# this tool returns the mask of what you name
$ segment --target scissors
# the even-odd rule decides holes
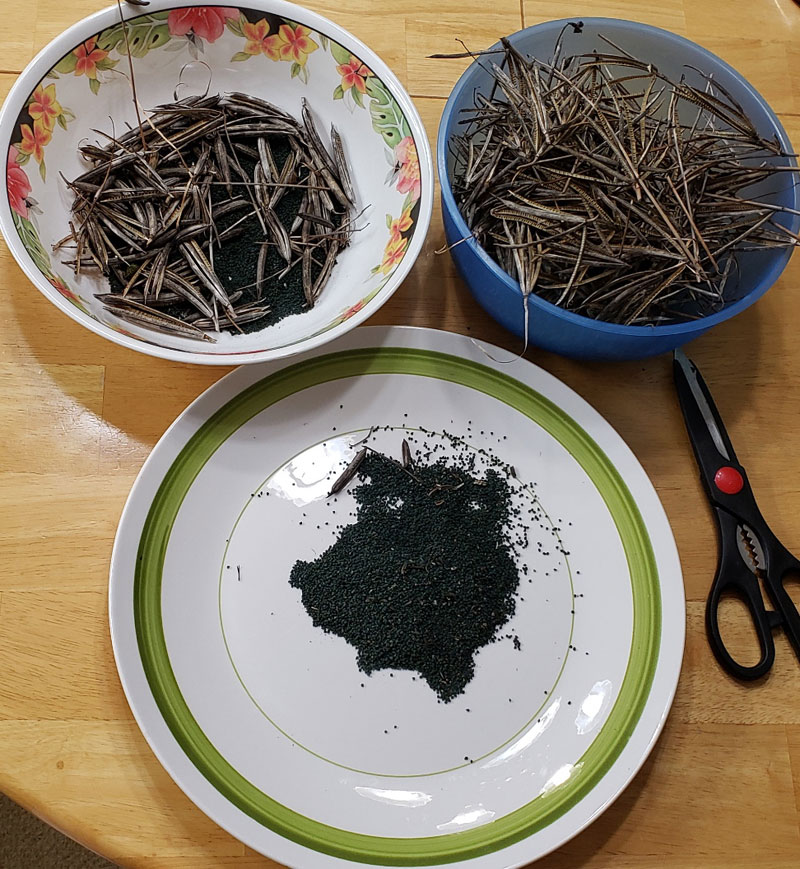
[[[706,606],[706,627],[711,647],[719,663],[729,673],[740,680],[754,680],[766,674],[772,666],[775,653],[773,631],[782,627],[800,660],[800,615],[784,587],[784,578],[791,573],[800,578],[800,561],[783,546],[770,529],[759,510],[744,469],[739,462],[710,393],[698,369],[681,350],[675,350],[673,358],[673,372],[681,408],[704,486],[718,523],[720,551],[717,569]],[[729,654],[720,634],[718,619],[720,602],[724,595],[736,595],[748,606],[760,645],[760,660],[752,666],[742,666]],[[762,585],[772,609],[766,609],[761,589]]]

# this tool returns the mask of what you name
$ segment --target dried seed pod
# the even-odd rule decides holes
[[[76,253],[67,261],[77,272],[96,268],[109,280],[111,292],[100,294],[108,307],[136,324],[193,338],[200,329],[254,324],[254,329],[315,304],[332,274],[338,252],[347,244],[354,227],[352,185],[338,134],[332,133],[333,154],[328,153],[315,130],[308,105],[304,105],[304,124],[269,102],[235,92],[224,96],[195,96],[160,105],[145,117],[140,127],[117,136],[98,132],[106,141],[102,146],[84,142],[79,151],[92,166],[73,181],[63,179],[74,198],[70,231],[53,249],[74,243]],[[261,226],[262,239],[253,245],[253,233]],[[192,329],[180,331],[173,320],[191,325]]]
[[[473,106],[463,110],[462,131],[448,142],[454,161],[451,182],[457,203],[474,237],[520,285],[524,299],[531,293],[579,314],[621,324],[664,323],[702,316],[723,306],[730,276],[737,274],[736,257],[740,250],[799,244],[797,238],[776,220],[787,209],[742,197],[747,187],[793,169],[772,158],[783,156],[774,142],[763,139],[730,94],[707,77],[705,90],[685,81],[673,82],[649,64],[621,50],[600,35],[613,49],[562,58],[559,39],[551,62],[523,57],[507,40],[483,63],[495,78],[489,93],[476,93]]]

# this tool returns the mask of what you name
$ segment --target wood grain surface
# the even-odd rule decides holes
[[[260,869],[274,864],[234,840],[196,809],[163,771],[134,724],[116,675],[108,632],[106,588],[114,531],[130,485],[155,442],[182,409],[226,370],[180,365],[139,355],[98,338],[63,315],[33,288],[0,241],[0,785],[0,789],[65,832],[123,866],[151,869]],[[578,363],[531,348],[528,357],[566,382],[599,410],[631,446],[653,481],[665,505],[680,551],[687,595],[687,648],[675,705],[657,747],[625,793],[594,825],[536,866],[545,869],[744,868],[796,869],[800,864],[800,666],[783,637],[778,637],[775,669],[762,682],[744,686],[723,675],[710,653],[703,629],[704,600],[716,563],[716,535],[675,399],[668,357],[623,364]],[[461,37],[475,50],[522,26],[557,17],[603,14],[646,21],[686,35],[720,55],[747,76],[778,112],[796,146],[800,146],[800,7],[792,0],[595,0],[584,5],[565,0],[404,0],[313,0],[309,5],[351,30],[384,57],[414,97],[433,143],[444,100],[466,63],[426,59],[433,51],[452,51]],[[756,305],[689,346],[709,382],[766,517],[786,545],[800,554],[800,256],[796,256],[774,288]],[[465,333],[514,349],[517,343],[476,307],[447,257],[434,255],[444,235],[437,205],[426,245],[409,278],[370,323],[424,325]],[[0,22],[0,98],[32,55],[62,29],[106,4],[101,0],[3,0]],[[734,610],[729,625],[734,640],[746,640],[749,629],[745,615]]]

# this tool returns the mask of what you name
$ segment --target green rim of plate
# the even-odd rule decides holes
[[[134,617],[140,657],[153,697],[170,731],[192,763],[221,795],[256,822],[299,845],[345,860],[395,866],[434,865],[475,858],[509,846],[546,827],[579,803],[605,775],[626,745],[644,709],[656,669],[661,638],[661,595],[657,570],[650,540],[638,507],[618,471],[593,439],[571,418],[543,395],[513,378],[478,363],[447,354],[419,349],[383,347],[352,350],[315,357],[279,370],[243,391],[212,415],[187,442],[163,478],[149,510],[140,539],[134,578]],[[268,407],[304,389],[335,380],[372,374],[430,377],[468,387],[502,401],[539,425],[560,443],[583,468],[603,498],[616,525],[626,556],[631,580],[633,627],[630,655],[620,692],[605,724],[579,761],[567,782],[506,815],[477,828],[439,836],[410,838],[371,836],[333,827],[291,810],[258,789],[229,764],[203,732],[182,696],[169,660],[161,613],[162,570],[172,528],[186,494],[210,457],[237,429]]]

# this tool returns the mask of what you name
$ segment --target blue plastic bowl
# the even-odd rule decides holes
[[[532,294],[529,298],[529,342],[569,357],[592,359],[638,359],[669,351],[705,333],[713,326],[736,315],[759,299],[779,277],[793,252],[788,247],[740,253],[740,276],[737,286],[725,289],[729,299],[724,309],[697,320],[672,325],[654,326],[625,326],[603,322],[568,312]],[[674,80],[684,76],[688,84],[704,87],[704,79],[689,67],[694,66],[712,77],[732,94],[761,135],[767,138],[777,137],[783,151],[792,153],[792,146],[780,122],[761,95],[739,73],[715,55],[687,39],[661,29],[636,22],[606,18],[584,18],[582,33],[576,34],[568,27],[563,36],[562,57],[606,47],[596,36],[601,33]],[[524,331],[521,293],[518,282],[503,271],[472,237],[454,199],[449,179],[453,161],[448,148],[449,138],[458,132],[462,109],[472,107],[476,90],[488,94],[492,78],[478,63],[473,63],[459,79],[445,106],[438,133],[437,152],[444,227],[451,254],[458,271],[481,306],[508,330],[522,337]],[[532,26],[510,36],[510,42],[524,54],[549,59],[567,19]],[[800,210],[800,190],[794,184],[796,173],[786,172],[747,192],[752,196],[762,196],[764,201]],[[796,234],[800,228],[800,216],[784,214],[777,219]],[[778,164],[796,166],[795,158],[774,158]]]

